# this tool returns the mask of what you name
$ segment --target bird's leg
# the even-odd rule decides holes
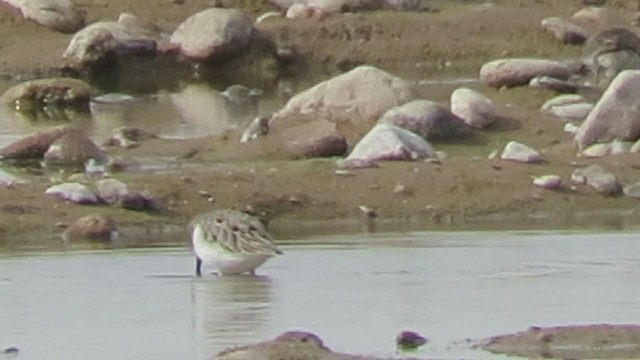
[[[200,277],[201,276],[202,276],[201,268],[202,266],[202,260],[198,257],[196,255],[196,275]]]

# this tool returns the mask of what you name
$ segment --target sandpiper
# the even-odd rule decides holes
[[[227,275],[248,273],[255,274],[255,270],[271,257],[282,253],[273,242],[271,236],[259,219],[245,212],[224,209],[226,210],[217,210],[196,216],[189,224],[189,229],[194,252],[196,259],[196,275],[201,276],[202,264],[216,266],[219,275]]]

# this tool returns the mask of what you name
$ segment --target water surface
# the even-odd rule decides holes
[[[0,346],[18,345],[21,359],[204,359],[229,346],[267,339],[287,329],[307,329],[318,333],[334,350],[379,355],[394,355],[394,336],[403,329],[416,329],[432,340],[419,356],[457,360],[463,358],[489,359],[497,356],[470,349],[464,340],[526,329],[530,325],[552,325],[574,323],[640,323],[640,254],[640,242],[635,234],[620,232],[605,234],[533,232],[422,232],[418,233],[337,236],[311,239],[308,245],[284,246],[285,256],[275,258],[259,270],[261,277],[192,277],[193,260],[185,249],[56,253],[44,254],[25,253],[0,256]]]

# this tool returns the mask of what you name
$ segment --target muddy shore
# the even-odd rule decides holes
[[[248,204],[277,224],[292,221],[362,219],[358,204],[372,207],[384,219],[407,219],[426,226],[446,225],[466,217],[499,215],[524,220],[538,216],[573,218],[578,214],[619,213],[635,221],[638,201],[624,196],[606,197],[584,188],[552,191],[533,188],[532,177],[553,173],[567,180],[575,168],[598,163],[614,173],[624,184],[640,180],[636,154],[590,159],[577,157],[569,135],[563,133],[562,122],[538,111],[541,104],[554,95],[550,91],[522,88],[499,91],[474,82],[468,86],[481,91],[496,103],[500,118],[472,144],[434,144],[449,156],[440,164],[421,162],[386,162],[379,168],[336,174],[335,159],[296,160],[281,152],[272,138],[242,145],[237,142],[241,133],[232,131],[221,136],[184,140],[155,139],[128,150],[109,150],[109,154],[131,164],[144,163],[145,159],[163,159],[164,168],[156,171],[137,168],[113,175],[136,189],[149,191],[166,206],[160,212],[146,213],[99,206],[74,205],[43,195],[50,181],[46,173],[20,168],[17,172],[30,178],[30,184],[0,190],[0,235],[9,242],[20,242],[25,233],[55,236],[73,220],[92,211],[110,214],[122,226],[164,224],[181,225],[194,215],[218,207],[244,208]],[[422,12],[395,12],[381,11],[333,15],[320,21],[276,19],[259,29],[269,36],[278,37],[285,33],[305,61],[294,75],[312,83],[339,73],[357,64],[370,64],[410,80],[431,79],[476,78],[479,67],[486,61],[505,56],[523,56],[567,59],[581,56],[580,46],[562,45],[541,29],[540,21],[547,16],[570,16],[582,7],[581,1],[496,1],[492,8],[481,10],[479,1],[425,1]],[[21,19],[5,8],[0,8],[0,47],[3,51],[0,69],[2,90],[24,79],[58,73],[65,65],[61,55],[71,35],[60,34]],[[135,13],[169,31],[190,15],[211,5],[209,1],[165,2],[107,0],[103,1],[76,1],[88,13],[88,22],[116,18],[123,10]],[[101,92],[136,88],[140,91],[153,91],[191,81],[187,64],[183,75],[151,76],[141,70],[134,76],[121,70],[108,74],[119,81],[97,87]],[[536,165],[489,161],[486,156],[512,140],[522,141],[542,152],[548,162]],[[422,98],[446,102],[456,85],[443,83],[439,86],[416,86]],[[255,18],[264,12],[278,10],[268,3],[228,2],[224,6],[239,7]],[[258,79],[239,74],[226,80],[268,89],[276,87],[278,79]],[[626,24],[631,24],[633,4],[612,3],[612,8]],[[364,29],[371,33],[366,42],[356,36]],[[591,32],[608,24],[587,24]],[[404,191],[394,191],[400,184]]]

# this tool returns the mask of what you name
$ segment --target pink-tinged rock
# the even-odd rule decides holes
[[[48,195],[55,196],[61,199],[80,204],[94,204],[98,202],[97,196],[88,188],[84,185],[79,183],[64,183],[52,186],[46,189],[45,194]]]
[[[328,17],[329,13],[323,9],[319,7],[311,5],[307,5],[300,3],[295,3],[288,8],[285,16],[289,19],[306,19],[313,18],[318,20]]]
[[[510,141],[505,147],[501,155],[501,159],[504,160],[517,162],[524,163],[540,163],[544,161],[543,157],[535,150],[523,144],[514,141]]]
[[[593,188],[600,193],[604,195],[611,196],[620,194],[622,188],[616,176],[603,168],[599,164],[595,164],[583,169],[575,170],[571,180],[583,177],[587,185]]]
[[[129,28],[117,22],[109,22],[105,21],[95,23],[88,26],[76,33],[70,41],[63,55],[64,58],[81,64],[86,65],[102,61],[112,55],[139,54],[150,54],[155,53],[157,45],[156,40],[146,32],[135,29]]]
[[[72,241],[80,241],[84,240],[95,241],[105,241],[109,242],[114,240],[118,235],[118,231],[116,223],[110,216],[98,213],[86,215],[74,221],[63,234],[66,239]]]
[[[408,10],[406,11],[418,10],[420,6],[420,2],[417,0],[270,0],[283,9],[287,9],[297,3],[308,5],[323,9],[326,13],[338,13],[347,10],[353,12],[361,10],[366,10],[370,11],[383,9],[392,10]]]
[[[543,59],[517,58],[511,59],[501,59],[492,61],[486,64],[481,67],[479,76],[481,81],[493,87],[510,87],[526,85],[534,78],[540,76],[548,76],[564,80],[568,79],[572,75],[571,70],[567,65],[556,61]]]
[[[495,107],[490,99],[484,95],[474,90],[466,88],[457,88],[451,95],[450,104],[451,102],[451,112],[455,115],[460,118],[468,125],[474,128],[481,129],[495,121],[496,117]]]
[[[336,124],[323,120],[316,120],[316,121],[292,127],[283,132],[284,143],[286,148],[293,156],[305,158],[339,156],[344,155],[348,147],[345,137],[338,130]]]
[[[36,23],[52,30],[64,33],[73,33],[85,26],[85,12],[81,10],[70,0],[1,0],[6,4],[18,10],[23,17]]]
[[[385,123],[380,123],[370,130],[357,144],[349,155],[347,161],[355,159],[361,159],[367,161],[373,161],[396,160],[406,161],[430,158],[437,158],[437,154],[430,144],[424,139],[414,133],[394,125]]]
[[[574,143],[581,150],[595,143],[609,142],[615,139],[630,141],[636,141],[640,136],[640,70],[625,70],[618,75],[609,86],[605,92],[579,128],[574,138]]]
[[[572,94],[562,95],[553,98],[547,101],[542,106],[540,109],[554,116],[561,118],[575,120],[584,120],[593,109],[594,105],[586,100],[585,98],[580,95]]]
[[[412,132],[430,141],[451,141],[468,138],[471,134],[471,130],[467,124],[461,119],[457,117],[447,108],[437,103],[427,100],[415,100],[405,104],[395,107],[386,112],[380,119],[378,123],[386,123],[395,125]]]
[[[542,28],[553,35],[558,40],[567,44],[580,44],[584,43],[588,36],[588,33],[583,28],[564,19],[557,17],[549,17],[542,20],[541,24]]]
[[[50,146],[44,154],[44,159],[46,163],[50,164],[66,166],[83,166],[88,159],[93,159],[99,162],[106,161],[106,155],[103,150],[98,147],[82,130],[76,129],[69,129],[66,133],[57,138]]]
[[[617,25],[625,23],[626,21],[623,16],[619,13],[607,7],[601,7],[591,6],[583,8],[576,12],[573,16],[573,20],[580,23],[596,25]]]
[[[322,82],[292,97],[283,108],[274,114],[270,121],[270,126],[275,129],[278,124],[284,122],[288,119],[295,121],[301,116],[309,116],[313,118],[321,118],[354,122],[362,120],[368,121],[377,119],[392,107],[398,106],[415,99],[416,95],[410,83],[386,72],[371,66],[358,66],[351,71]]]
[[[34,159],[42,159],[45,153],[53,143],[57,139],[68,131],[70,127],[64,126],[56,127],[40,131],[22,138],[0,149],[0,159],[13,159],[17,160]]]
[[[222,60],[234,55],[239,51],[244,49],[249,43],[253,29],[251,21],[244,13],[235,9],[211,8],[193,15],[180,24],[171,37],[170,42],[181,54],[188,58],[199,61],[212,60]]]
[[[533,183],[535,186],[547,189],[554,190],[558,189],[562,187],[562,180],[560,176],[554,175],[545,175],[538,177],[534,178]]]

